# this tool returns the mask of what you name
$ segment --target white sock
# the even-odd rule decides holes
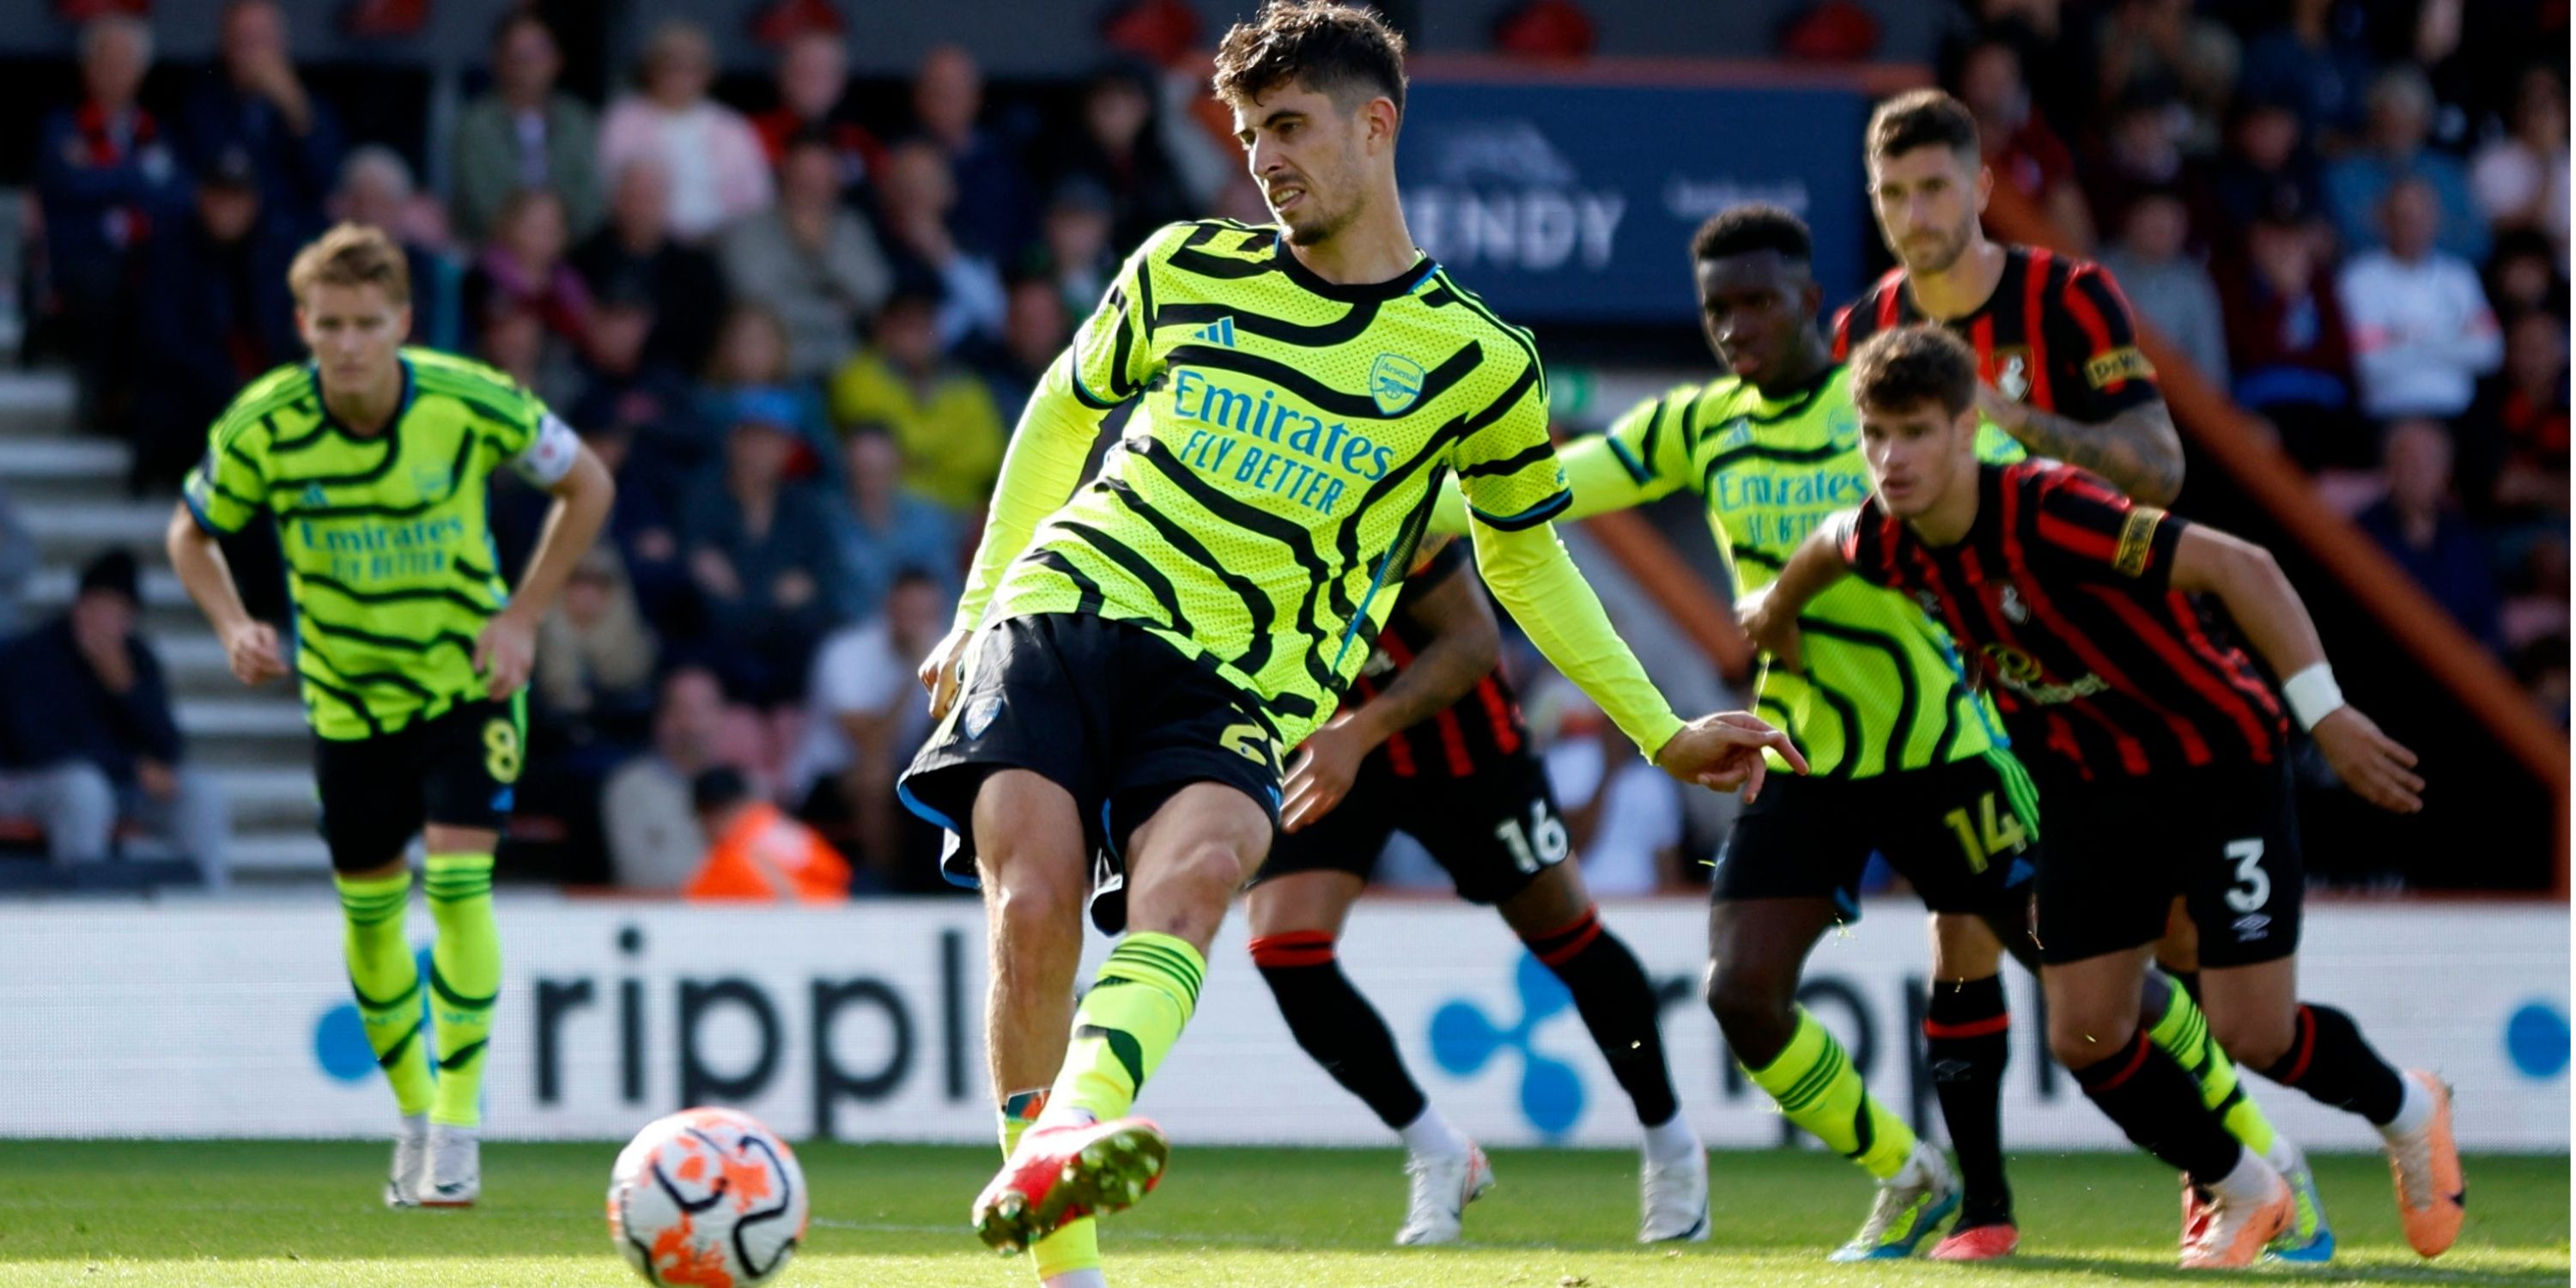
[[[1683,1161],[1704,1149],[1701,1141],[1687,1124],[1683,1116],[1677,1111],[1673,1117],[1661,1125],[1643,1128],[1642,1153],[1649,1160],[1663,1165]]]
[[[2212,1192],[2226,1199],[2248,1203],[2259,1203],[2273,1196],[2272,1184],[2280,1175],[2262,1156],[2251,1150],[2240,1149],[2240,1160],[2227,1175],[2205,1186]]]
[[[1934,1178],[1934,1173],[1927,1161],[1928,1143],[1919,1140],[1898,1173],[1880,1182],[1881,1187],[1890,1189],[1929,1185]]]
[[[2396,1116],[2387,1124],[2379,1127],[2381,1135],[2392,1140],[2420,1132],[2430,1121],[2436,1107],[2436,1100],[2423,1081],[2409,1073],[2400,1073],[2404,1094]]]
[[[1444,1119],[1436,1108],[1427,1104],[1421,1114],[1412,1122],[1399,1130],[1399,1134],[1409,1152],[1418,1156],[1452,1156],[1467,1153],[1471,1143]]]
[[[1106,1288],[1106,1279],[1100,1267],[1087,1267],[1079,1269],[1066,1271],[1042,1280],[1042,1288]]]
[[[2275,1130],[2272,1146],[2264,1154],[2265,1162],[2286,1178],[2304,1162],[2303,1155],[2296,1145],[2285,1135]]]

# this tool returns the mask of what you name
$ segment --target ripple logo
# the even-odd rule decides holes
[[[1532,1036],[1539,1025],[1572,1006],[1571,992],[1535,956],[1523,953],[1513,976],[1523,1014],[1509,1029],[1499,1027],[1473,1002],[1459,1000],[1446,1003],[1432,1017],[1430,1036],[1434,1058],[1443,1069],[1456,1077],[1472,1076],[1510,1047],[1521,1052],[1523,1067],[1519,1095],[1524,1114],[1541,1133],[1552,1137],[1564,1133],[1579,1119],[1585,1105],[1582,1080],[1571,1066],[1536,1051]]]
[[[367,1036],[364,1022],[355,1003],[345,1001],[325,1012],[314,1024],[313,1049],[318,1062],[329,1076],[340,1082],[364,1081],[378,1070],[377,1058]],[[424,1041],[431,1030],[427,981],[431,966],[431,950],[425,946],[416,952]],[[437,1060],[427,1061],[434,1079],[437,1072]]]
[[[2526,1077],[2543,1081],[2555,1078],[2566,1070],[2570,1062],[2571,1037],[2569,1020],[2564,1008],[2547,1002],[2531,1001],[2516,1009],[2507,1020],[2504,1037],[2507,1053],[2513,1066]]]

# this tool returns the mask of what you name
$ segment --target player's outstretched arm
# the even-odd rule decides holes
[[[1358,707],[1348,708],[1307,738],[1288,776],[1281,822],[1292,833],[1316,822],[1336,807],[1348,792],[1364,757],[1395,734],[1427,719],[1462,698],[1499,663],[1501,644],[1500,629],[1476,581],[1461,562],[1432,585],[1407,585],[1396,610],[1430,633],[1429,640],[1386,688]]]
[[[1551,663],[1588,695],[1656,764],[1678,779],[1726,791],[1758,792],[1763,776],[1762,749],[1770,747],[1803,772],[1805,763],[1786,735],[1744,712],[1713,715],[1685,724],[1670,709],[1633,654],[1612,627],[1602,606],[1547,523],[1509,531],[1479,522],[1472,533],[1479,566],[1489,586]]]
[[[1780,576],[1766,590],[1738,599],[1737,610],[1749,638],[1789,671],[1803,670],[1798,614],[1819,595],[1850,572],[1839,538],[1843,523],[1831,522],[1819,526],[1791,557]]]
[[[2424,780],[2414,772],[2416,754],[2385,735],[2365,714],[2345,703],[2326,661],[2320,637],[2298,594],[2268,551],[2236,537],[2198,524],[2183,528],[2174,550],[2169,583],[2174,590],[2218,597],[2244,635],[2276,675],[2284,677],[2282,688],[2290,707],[2347,786],[2377,806],[2402,814],[2420,811]]]
[[[1626,510],[1660,498],[1696,481],[1689,470],[1688,450],[1679,428],[1660,424],[1672,399],[1693,396],[1697,391],[1686,388],[1631,409],[1603,433],[1576,438],[1559,444],[1556,452],[1572,502],[1554,521],[1565,522]],[[1452,487],[1441,489],[1427,530],[1433,534],[1467,536],[1471,517],[1463,491]]]
[[[529,477],[554,496],[526,570],[508,605],[485,624],[477,639],[473,665],[485,676],[487,696],[496,700],[510,697],[526,684],[533,666],[535,638],[538,626],[555,602],[575,566],[589,552],[613,505],[616,483],[603,462],[551,417],[539,443],[520,462],[523,473],[531,469],[543,471]],[[550,450],[565,451],[568,462],[559,469],[530,463]],[[543,437],[556,434],[570,440],[548,449]]]
[[[165,534],[165,550],[184,587],[208,619],[226,652],[230,669],[241,682],[252,686],[288,673],[274,628],[249,616],[215,535],[203,527],[184,500],[175,509]]]

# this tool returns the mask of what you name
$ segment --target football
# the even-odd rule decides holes
[[[716,1285],[745,1288],[772,1280],[784,1269],[804,1236],[810,1207],[802,1173],[791,1149],[751,1115],[725,1108],[691,1108],[646,1126],[620,1153],[613,1170],[606,1207],[612,1239],[635,1268],[653,1285]]]

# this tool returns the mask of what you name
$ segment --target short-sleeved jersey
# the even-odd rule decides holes
[[[313,368],[300,364],[273,370],[244,389],[211,430],[207,454],[185,482],[184,501],[202,529],[219,534],[235,533],[263,513],[274,517],[294,608],[296,665],[309,720],[318,736],[338,741],[386,734],[486,693],[471,663],[476,636],[507,601],[487,520],[487,481],[495,467],[540,452],[574,453],[575,440],[539,399],[488,366],[429,350],[406,347],[401,354],[405,384],[400,408],[384,430],[369,436],[350,432],[324,407]]]
[[[1096,412],[1133,402],[1134,411],[1094,479],[1036,529],[1032,542],[1003,575],[983,620],[1076,611],[1137,623],[1245,692],[1283,746],[1296,744],[1331,713],[1377,639],[1437,492],[1453,472],[1483,521],[1502,530],[1539,525],[1570,503],[1548,433],[1544,376],[1531,336],[1505,324],[1426,256],[1395,280],[1355,285],[1328,283],[1297,262],[1274,227],[1209,221],[1166,226],[1133,255],[1067,352],[1075,396]]]
[[[2096,263],[2038,248],[2008,245],[2004,272],[1990,297],[1974,311],[1943,323],[1977,352],[1981,380],[2007,397],[2088,424],[2101,423],[2119,412],[2160,398],[2152,365],[2138,348],[2132,310],[2109,272]],[[1833,332],[1834,354],[1839,361],[1874,333],[1924,320],[1901,265],[1836,315]]]
[[[1441,711],[1387,738],[1364,763],[1363,773],[1385,773],[1398,778],[1467,778],[1496,769],[1528,748],[1530,739],[1514,690],[1498,666],[1479,679],[1475,686]],[[1390,686],[1436,636],[1405,613],[1402,598],[1352,684],[1347,703],[1362,704]],[[1404,595],[1425,591],[1455,577],[1472,577],[1471,559],[1464,541],[1449,541],[1401,584]]]
[[[1741,596],[1761,592],[1775,580],[1804,540],[1828,517],[1857,505],[1871,493],[1846,368],[1837,364],[1803,387],[1772,396],[1736,377],[1679,387],[1628,412],[1607,431],[1607,446],[1650,496],[1686,487],[1702,495],[1712,533]],[[1763,677],[1756,708],[1785,727],[1820,778],[1852,778],[1924,768],[1984,753],[1998,742],[1980,698],[1968,688],[1948,640],[1903,597],[1853,581],[1832,586],[1803,612],[1805,673],[1769,667]],[[1980,433],[1979,452],[1990,459],[2019,460],[2019,445],[1989,425]]]
[[[2281,753],[2287,731],[2278,699],[2235,640],[2232,621],[2169,585],[2173,555],[2186,523],[2155,507],[2138,505],[2093,474],[2049,462],[1983,467],[1978,515],[1967,537],[1951,547],[1931,547],[1873,500],[1839,522],[1834,535],[1845,561],[1859,578],[1912,595],[1977,656],[2022,754],[2045,747],[2048,757],[2090,781],[2207,765],[2274,762]]]

